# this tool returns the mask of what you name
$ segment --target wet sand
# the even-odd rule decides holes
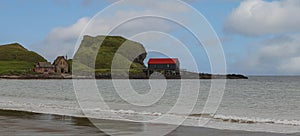
[[[41,135],[60,135],[67,136],[65,135],[80,136],[96,136],[119,135],[132,135],[140,133],[145,131],[144,127],[151,127],[157,129],[157,131],[147,133],[150,135],[158,135],[161,131],[166,130],[171,127],[173,127],[172,125],[156,124],[151,124],[128,122],[122,121],[100,120],[96,120],[97,126],[101,126],[99,130],[95,125],[94,125],[86,118],[82,118],[66,116],[55,115],[45,114],[40,114],[25,112],[14,111],[0,110],[0,135],[20,135],[24,136]],[[242,131],[222,130],[205,128],[180,126],[176,129],[168,134],[170,136],[235,136],[299,136],[300,133],[294,134],[278,134],[272,133],[250,132]]]

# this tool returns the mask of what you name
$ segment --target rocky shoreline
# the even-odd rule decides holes
[[[0,76],[0,79],[45,79],[128,79],[149,79],[146,75],[142,74],[133,75],[129,75],[129,77],[125,75],[114,75],[113,78],[111,74],[96,74],[95,76],[81,75],[73,75],[69,74],[53,75],[38,74],[34,75],[4,75]],[[233,74],[222,75],[204,74],[203,73],[199,74],[190,72],[181,72],[183,73],[179,76],[173,76],[171,75],[163,77],[163,78],[168,79],[248,79],[248,77],[243,75]],[[153,79],[157,79],[155,78],[150,78]],[[159,79],[161,78],[156,78]]]
[[[70,75],[66,75],[68,76],[64,75],[44,75],[40,74],[42,75],[4,75],[0,76],[0,79],[72,79],[72,76]]]

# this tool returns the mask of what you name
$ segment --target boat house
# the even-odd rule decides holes
[[[148,62],[148,77],[149,75],[149,74],[155,72],[159,72],[165,75],[179,75],[180,73],[180,63],[178,58],[150,58]]]

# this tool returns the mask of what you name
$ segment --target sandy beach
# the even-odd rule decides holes
[[[16,111],[0,110],[0,127],[1,135],[70,135],[74,136],[76,135],[80,136],[86,135],[93,136],[100,136],[109,135],[100,130],[102,129],[106,131],[113,135],[133,135],[137,133],[142,132],[145,125],[160,128],[161,130],[172,126],[168,125],[156,124],[151,124],[137,123],[121,121],[101,120],[97,120],[97,123],[100,123],[103,128],[99,129],[92,124],[87,118],[79,118],[75,117],[54,115],[46,114],[41,114],[25,112]],[[299,136],[299,133],[295,134],[277,134],[273,133],[251,132],[242,131],[222,130],[206,128],[181,126],[177,128],[177,129],[167,135],[174,136],[215,136],[219,135],[228,136]],[[155,135],[155,131],[151,134]]]

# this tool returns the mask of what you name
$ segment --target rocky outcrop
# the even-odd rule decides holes
[[[89,36],[84,36],[84,37],[78,50],[74,57],[74,61],[76,61],[76,62],[84,65],[91,68],[95,68],[97,70],[111,69],[113,61],[117,61],[117,64],[123,65],[127,64],[131,64],[131,69],[141,69],[145,68],[144,62],[144,58],[145,60],[147,54],[145,49],[142,44],[126,39],[120,36],[99,36],[95,37]],[[121,66],[117,68],[124,68]]]

